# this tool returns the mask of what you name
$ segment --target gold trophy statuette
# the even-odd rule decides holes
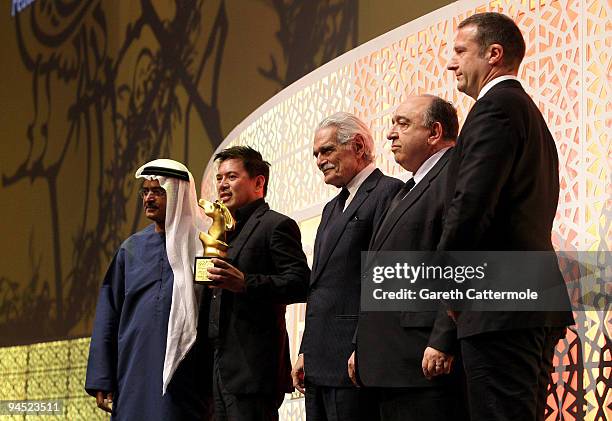
[[[211,202],[204,199],[200,199],[198,204],[204,211],[207,216],[211,217],[213,221],[207,233],[200,232],[199,237],[202,243],[204,249],[203,256],[195,258],[194,281],[198,283],[203,283],[210,284],[211,282],[208,278],[208,268],[213,267],[212,258],[218,258],[223,259],[227,258],[227,251],[229,246],[226,242],[226,232],[234,230],[235,222],[230,212],[224,204],[218,200]]]

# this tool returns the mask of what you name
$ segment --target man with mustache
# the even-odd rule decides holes
[[[378,411],[368,391],[356,388],[350,381],[347,370],[347,362],[354,349],[353,341],[359,310],[361,285],[360,280],[361,251],[366,251],[375,225],[383,215],[388,203],[403,184],[398,180],[384,175],[375,165],[375,152],[373,139],[369,129],[360,119],[350,113],[340,112],[325,118],[316,129],[313,147],[313,154],[322,173],[325,183],[341,189],[340,193],[324,207],[315,242],[313,269],[308,291],[305,327],[299,356],[292,373],[294,386],[306,395],[306,415],[308,421],[323,420],[376,420]]]
[[[302,300],[310,273],[300,240],[300,231],[295,221],[270,209],[265,200],[269,179],[269,165],[257,151],[247,146],[234,146],[215,154],[215,161],[219,163],[216,176],[216,185],[218,197],[230,211],[236,222],[236,229],[228,233],[227,241],[230,246],[226,260],[212,259],[215,267],[209,269],[209,278],[215,286],[206,290],[200,311],[208,317],[207,329],[210,346],[214,349],[212,382],[216,421],[278,420],[278,410],[286,393],[292,392],[288,335],[285,324],[285,306]]]
[[[106,274],[100,291],[90,348],[85,388],[88,393],[96,398],[98,407],[112,414],[112,420],[198,420],[210,413],[211,405],[204,382],[200,381],[201,372],[205,367],[199,358],[203,352],[201,341],[196,341],[197,319],[197,295],[202,291],[195,291],[193,284],[193,263],[195,256],[202,253],[202,246],[198,238],[198,230],[204,230],[205,224],[199,211],[193,178],[185,166],[179,162],[167,159],[156,159],[137,169],[136,178],[144,179],[140,190],[145,216],[155,223],[129,237],[118,250]]]

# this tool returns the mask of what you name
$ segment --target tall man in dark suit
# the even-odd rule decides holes
[[[217,286],[206,291],[200,311],[208,317],[208,336],[214,349],[213,392],[216,420],[248,421],[278,420],[278,409],[286,392],[292,392],[288,337],[285,325],[285,305],[303,299],[310,272],[301,245],[299,228],[293,220],[270,209],[264,200],[269,176],[269,165],[258,152],[249,147],[235,146],[216,153],[215,160],[219,162],[216,178],[218,194],[237,222],[236,230],[228,235],[228,262],[213,258],[216,267],[209,269],[209,277]]]
[[[523,89],[516,76],[525,52],[525,44],[519,29],[511,19],[498,13],[475,14],[460,23],[448,69],[455,73],[459,90],[476,100],[463,125],[449,168],[448,207],[442,236],[438,249],[443,250],[501,250],[552,251],[551,232],[559,195],[558,159],[554,141],[538,108]],[[544,310],[537,312],[467,312],[455,315],[467,381],[471,420],[539,420],[544,418],[546,392],[555,344],[564,336],[566,326],[573,324],[572,312],[553,312]],[[562,284],[562,279],[555,266],[554,283]]]
[[[379,388],[379,401],[381,420],[418,421],[461,420],[465,412],[456,389],[461,389],[461,377],[453,363],[456,350],[456,332],[454,324],[445,311],[397,312],[360,312],[357,339],[357,365],[361,380],[365,386]],[[422,251],[435,250],[442,231],[448,161],[458,133],[458,122],[456,110],[451,104],[436,96],[424,95],[409,98],[398,107],[393,116],[393,125],[388,134],[396,162],[414,175],[393,199],[386,215],[377,227],[369,248],[370,252],[365,266],[371,265],[376,253],[394,251]]]
[[[347,374],[347,362],[354,348],[352,341],[355,331],[359,309],[360,293],[360,272],[361,252],[366,250],[372,234],[373,225],[381,218],[390,200],[401,186],[401,181],[384,175],[374,165],[375,152],[373,139],[369,129],[362,121],[352,114],[341,112],[324,119],[319,125],[315,133],[313,152],[319,168],[323,173],[325,183],[340,188],[341,192],[324,207],[315,242],[313,268],[308,291],[305,330],[303,335],[299,358],[292,373],[295,386],[304,393],[303,373],[305,373],[306,414],[308,421],[317,420],[362,420],[373,421],[377,415],[377,411],[367,393],[353,386]]]

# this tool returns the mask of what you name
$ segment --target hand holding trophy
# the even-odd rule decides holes
[[[202,243],[204,249],[203,256],[195,258],[194,282],[204,284],[209,284],[213,283],[208,279],[208,268],[213,267],[212,258],[226,259],[229,246],[226,242],[226,232],[234,230],[235,222],[230,212],[224,204],[218,200],[211,202],[204,199],[200,199],[198,204],[204,211],[207,216],[211,217],[213,221],[207,233],[200,232],[199,237]]]

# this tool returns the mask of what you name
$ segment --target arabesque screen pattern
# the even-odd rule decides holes
[[[313,129],[326,116],[338,111],[353,112],[371,126],[377,146],[377,166],[386,173],[406,179],[407,174],[394,161],[385,137],[392,113],[406,94],[433,93],[455,103],[462,121],[474,102],[456,90],[454,75],[446,69],[457,24],[472,13],[496,10],[511,16],[521,28],[528,48],[518,76],[542,112],[556,141],[559,155],[561,192],[554,227],[553,242],[556,249],[566,251],[608,251],[610,246],[611,186],[609,133],[612,125],[611,85],[612,57],[612,12],[609,1],[540,1],[457,2],[407,24],[355,49],[318,69],[276,95],[244,121],[228,136],[220,148],[240,144],[249,145],[259,150],[272,165],[268,199],[272,208],[295,217],[304,229],[304,248],[311,259],[316,221],[324,204],[337,192],[323,183],[312,154]],[[577,323],[558,346],[554,358],[555,370],[549,391],[546,418],[550,420],[606,420],[611,410],[610,374],[612,370],[611,325],[612,313],[608,303],[602,311],[582,311],[575,314]],[[294,358],[303,331],[304,305],[289,307],[287,316]],[[303,419],[303,403],[295,393],[283,406],[283,420]],[[214,197],[213,177],[214,165],[210,162],[203,178],[202,193],[203,197]]]
[[[335,194],[334,189],[324,185],[312,156],[312,135],[317,123],[331,113],[342,110],[355,113],[371,126],[377,145],[377,164],[385,173],[403,178],[407,176],[394,162],[384,138],[392,112],[406,94],[431,93],[452,100],[463,119],[472,104],[471,100],[456,91],[453,75],[445,70],[457,24],[472,13],[491,10],[506,13],[518,23],[529,47],[519,76],[543,113],[557,142],[560,161],[561,194],[553,233],[553,243],[558,250],[605,251],[610,249],[611,183],[609,134],[612,124],[611,90],[612,86],[612,11],[609,0],[472,1],[466,0],[451,4],[366,43],[316,70],[276,95],[244,121],[228,136],[221,147],[237,144],[248,144],[261,151],[272,164],[271,182],[268,200],[273,208],[297,219],[302,229],[304,249],[311,259],[315,231],[323,204]],[[547,420],[606,420],[612,405],[610,382],[612,367],[611,326],[612,312],[608,303],[602,311],[576,312],[577,325],[556,348],[554,380],[549,389]],[[83,388],[89,339],[82,339],[0,348],[0,400],[29,399],[60,399],[65,403],[61,419],[87,420],[108,418],[84,392]],[[303,331],[303,304],[288,307],[287,322],[294,357]],[[303,400],[297,393],[287,397],[281,409],[281,420],[304,420]],[[214,166],[210,163],[203,178],[202,197],[214,198],[213,177]],[[20,415],[1,419],[24,419]]]

